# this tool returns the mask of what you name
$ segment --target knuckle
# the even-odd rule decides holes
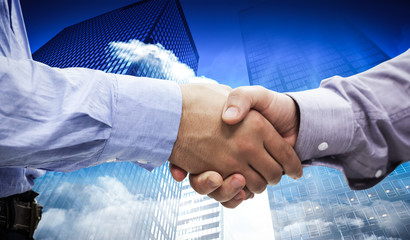
[[[244,152],[251,152],[255,151],[256,147],[254,142],[247,138],[242,138],[237,140],[237,145],[238,151],[243,153]]]
[[[260,85],[253,85],[255,86],[251,86],[257,91],[260,92],[261,91],[265,91],[266,89]]]
[[[227,157],[224,162],[224,168],[230,171],[231,172],[237,169],[238,167],[239,162],[237,158],[233,157]]]
[[[237,96],[239,97],[245,95],[245,88],[243,87],[239,87],[234,89],[233,89],[230,94],[230,96]]]
[[[259,132],[261,132],[265,130],[265,125],[266,123],[264,118],[260,114],[255,111],[250,111],[248,115],[249,120],[251,123],[254,131]]]

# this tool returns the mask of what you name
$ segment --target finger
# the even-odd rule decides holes
[[[274,92],[268,90],[260,86],[251,86],[249,87],[240,87],[235,89],[231,91],[229,95],[226,103],[224,107],[222,118],[225,123],[233,125],[241,121],[248,113],[250,109],[254,109],[262,113],[264,113],[271,105],[274,101]]]
[[[245,186],[243,190],[245,193],[245,200],[250,199],[252,199],[254,197],[254,193],[253,193]]]
[[[267,184],[273,185],[277,184],[280,179],[282,175],[283,170],[281,165],[268,153],[265,147],[265,139],[262,137],[272,132],[276,132],[272,125],[259,113],[255,111],[251,111],[246,118],[242,124],[252,124],[249,134],[255,135],[257,139],[255,140],[248,140],[240,142],[239,147],[246,153],[251,153],[244,156],[251,161],[248,161],[248,163],[252,168],[255,172],[259,173],[261,177],[265,179]],[[252,182],[247,179],[247,186],[251,192],[255,192],[251,187]]]
[[[170,162],[169,166],[172,177],[178,182],[180,182],[184,180],[187,175],[187,173],[186,171],[171,163]]]
[[[205,195],[210,193],[223,186],[223,180],[222,176],[218,173],[213,171],[208,171],[201,174],[195,175],[197,174],[190,174],[189,177],[190,183],[193,189],[200,194]]]
[[[240,174],[233,174],[224,180],[222,186],[217,189],[214,191],[208,194],[208,196],[220,202],[224,202],[228,201],[232,199],[244,188],[246,183],[245,178],[245,177]],[[242,199],[243,201],[246,196],[245,192],[243,192],[244,195]]]
[[[234,198],[228,201],[220,203],[225,207],[228,208],[235,208],[243,202],[246,198],[246,194],[244,190],[241,190]]]
[[[263,176],[256,170],[250,166],[249,165],[249,169],[245,170],[243,174],[245,176],[246,182],[246,187],[248,188],[250,192],[255,193],[261,193],[265,190],[268,183],[267,182]]]
[[[280,180],[282,176],[283,172],[283,167],[265,150],[267,149],[262,149],[264,150],[258,153],[259,157],[255,157],[255,161],[252,162],[252,168],[257,170],[263,177],[269,185],[276,185]]]
[[[273,127],[272,131],[267,132],[263,132],[263,138],[265,147],[270,154],[281,166],[286,174],[290,177],[294,179],[299,179],[303,174],[303,169],[299,158],[294,150],[289,143],[284,140],[277,131]]]

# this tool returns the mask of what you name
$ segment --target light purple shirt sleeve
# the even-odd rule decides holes
[[[300,128],[297,142],[295,148],[304,165],[317,165],[334,167],[344,173],[352,190],[368,188],[376,184],[389,174],[399,165],[410,159],[410,49],[408,51],[367,71],[350,77],[344,78],[337,76],[322,81],[320,88],[301,92],[288,93],[298,104],[300,111]]]
[[[0,123],[0,150],[1,156],[0,167],[25,167],[57,171],[72,171],[110,161],[132,161],[149,170],[161,165],[168,159],[177,136],[182,108],[182,97],[178,84],[169,81],[110,74],[94,70],[78,68],[63,69],[53,68],[32,60],[15,60],[0,56]]]
[[[96,165],[108,161],[132,161],[149,170],[162,164],[168,159],[178,132],[182,103],[182,99],[179,87],[173,82],[128,76],[108,74],[100,71],[79,68],[65,69],[53,68],[32,60],[19,1],[15,0],[0,0],[0,154],[0,198],[32,189],[34,179],[45,173],[41,169],[55,171],[73,171],[80,168]]]

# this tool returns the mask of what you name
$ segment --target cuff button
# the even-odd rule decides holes
[[[326,142],[322,142],[322,143],[318,145],[318,149],[319,151],[323,151],[327,149],[328,149],[328,143]]]
[[[381,171],[383,170],[377,170],[375,174],[376,179],[377,178],[381,177],[383,172]]]
[[[137,160],[137,162],[144,165],[148,163],[146,160],[144,160],[140,159],[142,160]]]

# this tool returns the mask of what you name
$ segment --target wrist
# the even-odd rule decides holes
[[[295,149],[301,160],[305,160],[344,153],[349,146],[353,136],[354,124],[353,112],[349,103],[333,91],[323,88],[316,89],[299,92],[288,93],[297,103],[299,110],[299,127]]]
[[[285,94],[278,93],[277,97],[277,101],[275,105],[277,110],[275,114],[280,117],[276,118],[279,120],[273,125],[279,129],[277,129],[283,138],[293,147],[295,147],[297,140],[299,132],[300,120],[300,112],[299,107],[296,101],[291,97]]]

